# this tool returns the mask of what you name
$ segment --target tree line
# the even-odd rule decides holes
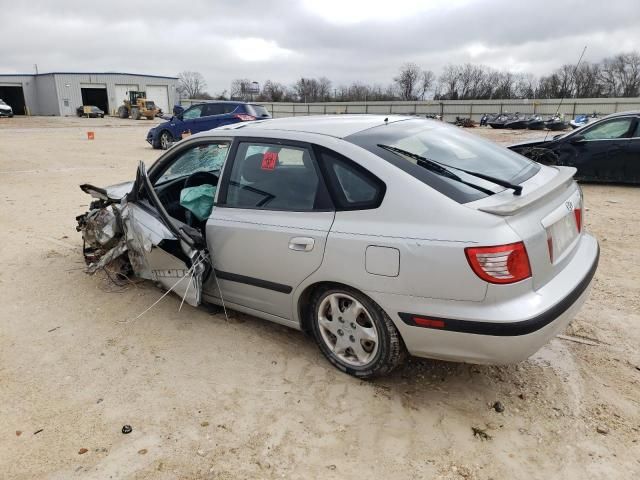
[[[407,63],[401,66],[390,84],[384,85],[355,81],[346,85],[336,85],[326,77],[312,78],[303,77],[289,85],[269,79],[256,90],[257,84],[244,77],[233,80],[230,90],[214,95],[207,94],[204,78],[197,72],[184,72],[179,75],[179,93],[185,98],[214,99],[229,99],[268,102],[297,102],[306,103],[336,101],[383,101],[404,100],[408,101],[429,100],[522,99],[624,97],[640,97],[640,54],[635,51],[616,55],[595,63],[565,64],[548,75],[537,77],[532,73],[514,73],[474,64],[446,65],[439,76],[415,63]]]

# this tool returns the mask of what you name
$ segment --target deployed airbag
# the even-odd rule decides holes
[[[213,206],[216,189],[216,187],[208,184],[204,184],[196,187],[188,187],[181,190],[180,197],[180,205],[191,212],[198,220],[203,221],[207,219],[210,216]]]

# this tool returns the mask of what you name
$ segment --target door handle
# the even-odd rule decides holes
[[[289,244],[289,249],[296,251],[303,251],[307,252],[312,250],[314,246],[315,242],[313,238],[307,237],[295,237],[290,239]]]

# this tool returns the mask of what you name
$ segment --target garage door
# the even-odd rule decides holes
[[[19,115],[24,115],[26,111],[24,94],[22,86],[4,85],[0,85],[0,98],[12,108],[14,114]]]
[[[153,100],[157,106],[159,106],[165,114],[169,113],[170,114],[172,110],[169,108],[168,91],[167,86],[160,86],[148,85],[146,91],[147,99]]]
[[[107,91],[106,87],[99,88],[93,87],[81,87],[82,104],[86,106],[96,106],[108,114],[109,108],[108,100]]]
[[[115,108],[117,109],[120,105],[122,105],[125,99],[129,99],[128,91],[138,91],[140,87],[136,84],[115,84],[115,93],[116,97],[115,98],[116,104]]]

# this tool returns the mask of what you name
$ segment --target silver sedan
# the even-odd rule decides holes
[[[582,192],[573,179],[575,168],[545,166],[439,121],[393,116],[344,115],[267,120],[224,127],[195,135],[174,145],[148,169],[140,163],[135,181],[104,188],[84,184],[82,189],[96,198],[89,212],[78,217],[90,273],[110,265],[158,283],[192,305],[215,304],[308,332],[331,364],[352,375],[367,378],[388,373],[408,355],[477,363],[512,363],[526,359],[568,324],[585,300],[598,263],[598,242],[584,230]]]

